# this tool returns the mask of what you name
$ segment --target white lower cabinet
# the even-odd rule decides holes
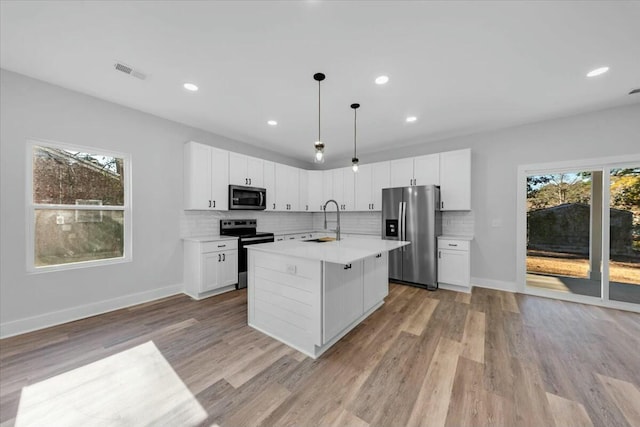
[[[196,299],[214,295],[221,292],[234,289],[238,279],[238,257],[237,240],[205,241],[194,241],[186,240],[185,245],[184,256],[184,279],[185,293]]]
[[[438,239],[438,283],[441,285],[453,285],[457,289],[470,292],[470,261],[469,240],[445,239]]]
[[[384,252],[371,257],[364,259],[363,286],[363,308],[365,312],[385,298],[388,294],[389,289],[388,280],[388,252]]]
[[[363,260],[346,265],[330,263],[325,263],[324,315],[323,339],[323,343],[327,343],[341,331],[362,315],[364,311],[363,298]]]

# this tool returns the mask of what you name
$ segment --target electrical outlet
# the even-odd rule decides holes
[[[297,266],[292,264],[287,264],[286,266],[286,270],[288,274],[290,274],[295,275],[297,271]]]

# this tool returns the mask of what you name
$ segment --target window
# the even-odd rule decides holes
[[[28,176],[27,180],[28,202],[28,270],[35,272],[75,268],[129,261],[131,256],[130,160],[128,155],[117,153],[107,153],[97,149],[48,142],[32,141],[28,145]]]

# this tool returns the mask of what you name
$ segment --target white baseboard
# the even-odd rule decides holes
[[[505,291],[514,293],[518,292],[518,288],[517,283],[513,282],[501,281],[489,279],[477,278],[472,277],[471,282],[472,286],[492,289]]]
[[[81,319],[127,307],[182,293],[183,289],[183,285],[179,284],[134,294],[128,295],[94,303],[80,306],[8,322],[0,324],[0,338],[5,338]]]
[[[457,292],[468,293],[472,292],[471,291],[471,287],[461,286],[448,284],[446,283],[438,283],[438,288],[441,289],[449,290]]]

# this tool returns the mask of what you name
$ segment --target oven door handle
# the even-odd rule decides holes
[[[259,205],[260,207],[265,206],[264,199],[264,194],[261,190],[259,193],[260,197]]]
[[[273,238],[258,237],[255,237],[251,238],[242,238],[240,241],[241,244],[245,244],[250,242],[255,243],[253,242],[265,243],[274,242]]]

